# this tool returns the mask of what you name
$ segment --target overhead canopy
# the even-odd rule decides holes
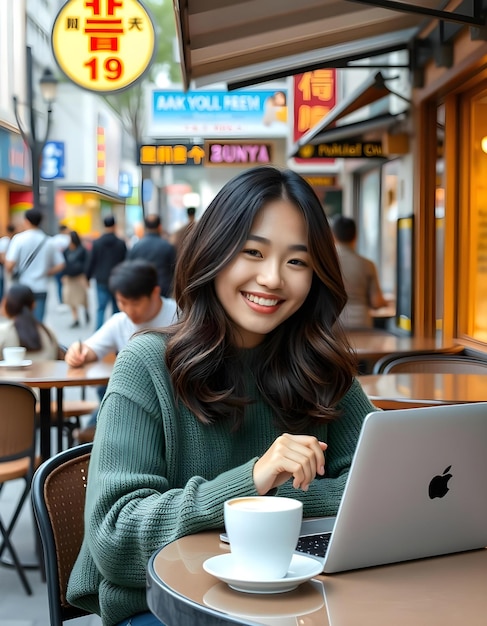
[[[454,11],[442,10],[446,3],[442,0],[424,0],[413,2],[386,0],[369,1],[365,0],[174,0],[184,86],[188,88],[192,80],[197,86],[218,82],[226,82],[230,87],[242,86],[309,70],[311,62],[321,68],[339,58],[344,62],[369,55],[374,48],[385,53],[390,47],[405,46],[407,42],[431,17],[466,24],[485,24],[485,17],[460,15]],[[467,3],[461,3],[460,10]]]
[[[362,141],[367,137],[380,132],[388,130],[404,118],[406,114],[397,114],[385,113],[364,120],[347,124],[326,130],[317,135],[306,144],[294,144],[290,152],[289,157],[308,158],[312,155],[317,157],[316,150],[309,150],[310,146],[318,146],[335,142],[340,142],[349,140]]]

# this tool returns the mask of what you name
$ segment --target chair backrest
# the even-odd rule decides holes
[[[434,355],[418,355],[403,357],[392,360],[385,364],[382,370],[382,374],[393,373],[430,373],[475,374],[487,374],[487,361],[466,357],[443,354],[438,354]]]
[[[12,461],[26,458],[30,458],[32,472],[34,467],[35,443],[36,403],[36,396],[30,388],[22,384],[5,382],[0,381],[0,462]]]
[[[89,614],[69,604],[66,598],[66,594],[69,577],[82,543],[84,531],[84,508],[89,461],[92,447],[90,443],[62,451],[44,462],[35,473],[32,483],[31,494],[35,516],[41,539],[45,564],[51,625],[59,626],[66,620]]]
[[[432,358],[436,359],[437,358],[463,358],[463,353],[448,354],[448,353],[427,352],[425,353],[419,353],[406,355],[401,353],[391,353],[384,356],[377,360],[374,364],[371,373],[374,375],[384,373],[385,368],[387,367],[389,363],[394,363],[400,359],[406,358],[410,358],[416,361],[420,359],[423,360]]]

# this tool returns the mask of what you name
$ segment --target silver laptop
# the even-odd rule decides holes
[[[364,421],[347,482],[336,518],[322,518],[303,521],[302,534],[296,550],[311,553],[323,560],[323,572],[331,573],[487,547],[487,402],[478,403],[387,411],[370,413]]]

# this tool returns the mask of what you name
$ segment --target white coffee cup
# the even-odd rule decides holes
[[[25,347],[3,347],[3,358],[6,364],[13,365],[20,365],[23,361],[25,359],[26,349]]]
[[[244,579],[268,581],[283,578],[288,571],[299,537],[302,519],[302,503],[295,499],[275,496],[236,497],[224,503],[224,516],[225,526],[238,575]]]

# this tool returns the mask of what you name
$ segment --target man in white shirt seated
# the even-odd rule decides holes
[[[118,353],[128,342],[134,333],[143,329],[168,326],[177,320],[177,306],[173,299],[161,297],[156,268],[152,263],[141,259],[123,261],[113,269],[109,278],[109,289],[114,294],[120,311],[114,314],[90,337],[82,342],[76,342],[70,346],[65,355],[66,362],[72,367],[80,367],[87,363],[99,360],[112,353]],[[96,421],[96,414],[94,414],[83,431],[78,432],[78,442],[89,441],[93,434]],[[105,388],[101,389],[101,397]]]

